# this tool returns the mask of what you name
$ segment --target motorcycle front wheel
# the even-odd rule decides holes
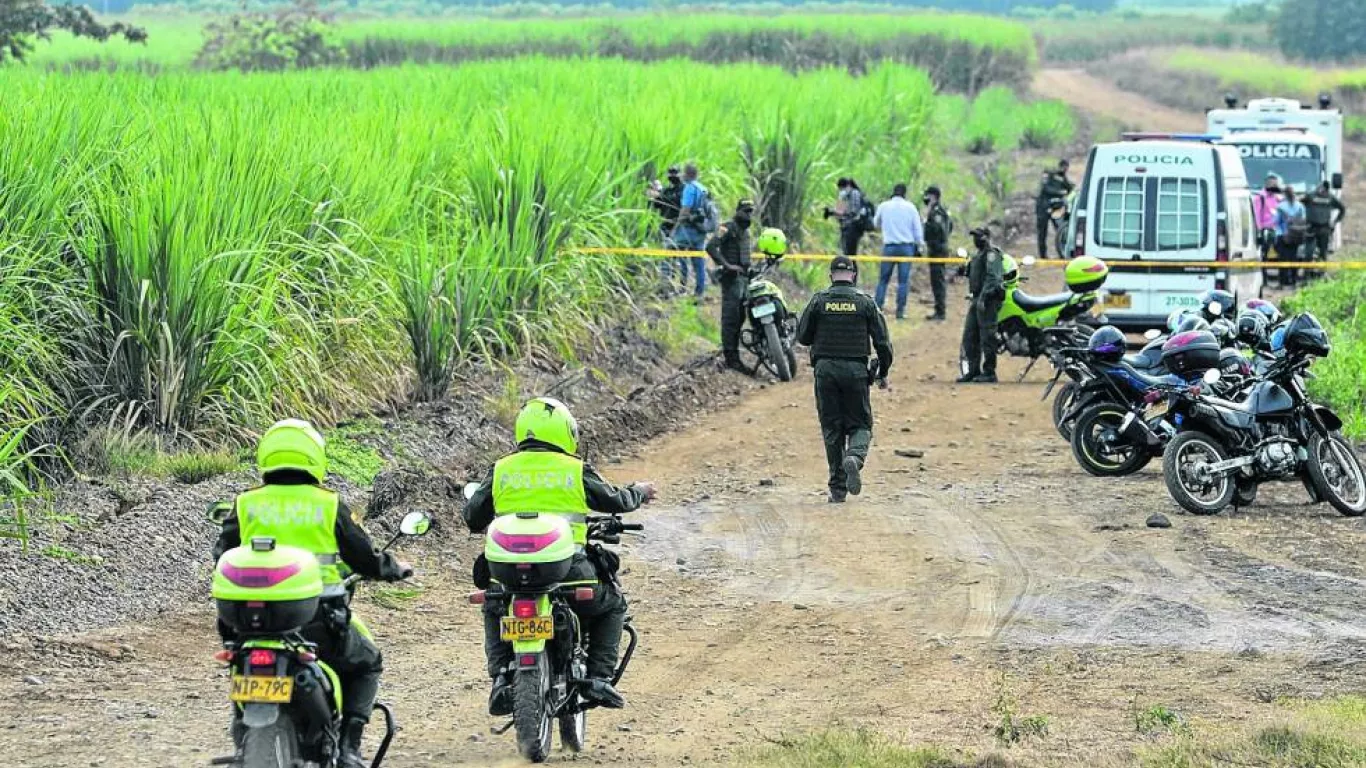
[[[1223,446],[1211,436],[1199,431],[1188,431],[1177,434],[1165,448],[1163,465],[1164,477],[1170,496],[1183,508],[1195,515],[1211,515],[1219,513],[1230,504],[1236,489],[1235,479],[1228,475],[1213,476],[1201,467],[1226,460],[1229,456]]]
[[[530,762],[541,763],[547,759],[551,750],[553,729],[547,699],[546,671],[543,658],[542,664],[535,668],[518,669],[514,686],[514,721],[519,753]]]
[[[1366,514],[1366,481],[1361,464],[1350,445],[1339,434],[1333,434],[1328,437],[1315,436],[1310,440],[1309,455],[1306,465],[1310,479],[1322,499],[1328,502],[1344,516],[1357,517]]]
[[[243,734],[241,768],[295,768],[299,752],[297,734],[292,720],[287,713],[282,712],[276,722],[268,726],[247,729]]]
[[[777,327],[775,323],[768,323],[764,325],[766,363],[771,367],[781,382],[787,382],[792,380],[792,369],[789,365],[789,360],[783,349]]]
[[[1100,404],[1087,409],[1078,417],[1072,428],[1071,444],[1074,456],[1079,464],[1087,473],[1100,477],[1112,477],[1129,475],[1147,465],[1153,456],[1148,450],[1131,444],[1118,433],[1128,411],[1115,404]]]

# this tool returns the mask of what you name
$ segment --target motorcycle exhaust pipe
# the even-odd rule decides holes
[[[1145,447],[1149,449],[1155,449],[1161,445],[1161,438],[1141,419],[1135,413],[1130,412],[1125,417],[1120,427],[1120,434],[1132,444]]]
[[[315,672],[309,669],[302,669],[295,676],[295,685],[293,699],[291,703],[306,725],[305,732],[309,736],[307,740],[312,741],[329,726],[333,718],[332,708],[328,699],[328,695]]]

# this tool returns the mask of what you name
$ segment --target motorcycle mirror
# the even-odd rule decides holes
[[[462,495],[468,500],[473,498],[481,486],[481,484],[476,482],[469,482],[464,485],[462,489]]]
[[[430,530],[431,518],[425,511],[414,511],[405,515],[400,524],[399,529],[402,534],[410,536],[421,536],[426,534]]]
[[[1222,315],[1222,305],[1218,302],[1210,302],[1207,308],[1207,310],[1211,315],[1218,316]]]
[[[208,521],[220,526],[223,525],[231,514],[233,507],[229,502],[218,501],[211,504],[206,511],[205,516]]]
[[[1211,368],[1203,374],[1202,379],[1204,382],[1211,385],[1217,383],[1222,377],[1220,371],[1216,368]]]
[[[1143,335],[1145,339],[1150,341],[1155,339],[1159,337],[1162,333],[1157,329],[1148,329]]]
[[[1033,266],[1036,262],[1036,258],[1031,255],[1027,255],[1022,258],[1021,263],[1025,266]]]
[[[956,252],[959,258],[967,258],[968,254],[967,249],[959,247]]]

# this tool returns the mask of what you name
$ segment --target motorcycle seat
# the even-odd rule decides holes
[[[1171,385],[1184,383],[1184,379],[1165,372],[1138,368],[1126,362],[1121,362],[1120,366],[1130,375],[1147,386],[1152,387],[1160,384]]]
[[[1011,295],[1016,305],[1027,312],[1043,311],[1057,306],[1066,305],[1075,294],[1068,292],[1043,296],[1030,296],[1017,288]]]
[[[1166,372],[1161,363],[1160,356],[1154,359],[1140,353],[1128,354],[1123,356],[1123,362],[1132,368],[1151,375],[1160,375]]]

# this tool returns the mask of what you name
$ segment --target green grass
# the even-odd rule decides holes
[[[1169,743],[1144,753],[1142,765],[1146,768],[1199,768],[1229,765],[1255,765],[1261,768],[1359,768],[1366,765],[1366,699],[1356,696],[1344,696],[1316,702],[1294,700],[1282,702],[1277,724],[1230,730],[1205,729],[1195,726]]]
[[[1366,274],[1359,272],[1344,272],[1336,276],[1316,282],[1286,300],[1285,309],[1291,312],[1311,311],[1324,324],[1332,344],[1331,355],[1314,363],[1313,372],[1316,378],[1309,382],[1311,394],[1329,403],[1344,420],[1344,433],[1356,439],[1366,438],[1366,366],[1366,312],[1361,309],[1361,298],[1366,295]]]
[[[383,584],[371,584],[366,591],[371,601],[384,608],[397,611],[407,610],[424,592],[423,588],[413,584],[406,583],[393,585]]]
[[[158,469],[181,483],[194,484],[241,469],[243,464],[238,455],[233,452],[224,450],[211,450],[204,452],[192,452],[176,454],[162,458]]]
[[[80,566],[93,566],[98,565],[103,561],[99,558],[82,554],[59,545],[53,544],[44,548],[40,554],[47,557]]]
[[[1134,49],[1177,46],[1194,46],[1224,49],[1265,50],[1271,46],[1267,26],[1261,25],[1231,24],[1223,21],[1193,19],[1188,16],[1155,14],[1138,16],[1132,12],[1071,20],[1052,19],[1034,22],[1032,26],[1039,40],[1040,57],[1050,63],[1079,63],[1106,59]]]
[[[872,731],[859,729],[851,731],[832,730],[809,735],[793,740],[781,740],[766,749],[758,750],[740,761],[742,765],[758,768],[770,767],[777,768],[989,768],[1004,767],[1008,764],[999,758],[989,757],[979,759],[956,757],[946,751],[933,747],[906,747]]]

